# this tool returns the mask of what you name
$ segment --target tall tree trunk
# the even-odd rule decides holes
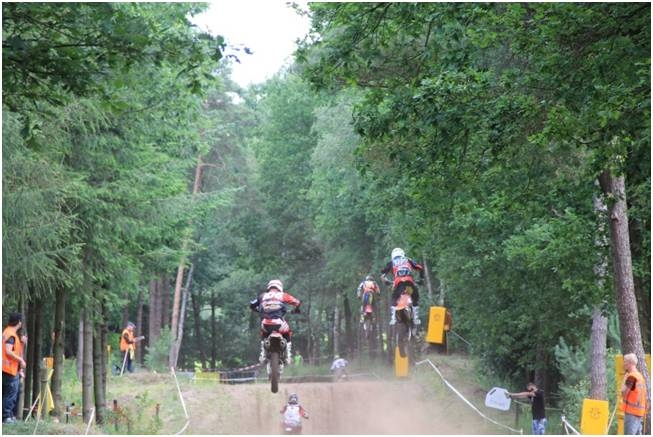
[[[169,367],[174,367],[176,363],[176,346],[178,339],[178,331],[179,315],[181,303],[181,291],[185,266],[185,256],[182,256],[179,263],[175,284],[171,322],[171,339],[168,364]],[[182,246],[182,251],[185,251],[187,246],[187,240],[184,240],[184,244]]]
[[[121,327],[123,328],[127,325],[130,320],[130,311],[129,313],[130,306],[126,304],[123,308],[122,315],[122,320]],[[130,302],[131,300],[128,292],[125,292],[124,297],[124,298],[126,302]]]
[[[333,339],[333,355],[339,355],[340,331],[340,313],[339,306],[340,308],[339,302],[340,298],[339,293],[336,297],[336,304],[334,308],[333,315],[333,327],[332,331]]]
[[[33,384],[32,399],[36,399],[41,392],[39,371],[41,363],[41,351],[43,343],[42,337],[43,313],[42,315],[43,301],[40,299],[34,302],[32,316],[34,324],[33,327],[33,332],[29,336],[29,342],[33,347],[30,352],[30,357],[32,361],[33,377]]]
[[[159,279],[151,279],[149,282],[149,317],[148,336],[146,340],[145,340],[149,346],[153,346],[156,342],[160,335],[162,315],[161,312],[161,296],[159,283]]]
[[[306,348],[306,358],[310,366],[315,365],[315,358],[313,352],[314,333],[313,326],[313,320],[311,317],[311,295],[309,295],[308,301],[306,305],[307,321],[307,334],[308,336]]]
[[[599,307],[595,306],[593,310],[592,317],[591,350],[591,384],[589,398],[599,400],[607,400],[606,354],[607,332],[607,326],[608,320],[602,313]]]
[[[599,177],[599,182],[605,195],[611,200],[608,205],[612,254],[614,273],[614,285],[619,319],[622,354],[635,353],[638,359],[638,367],[646,380],[648,399],[648,405],[650,405],[651,391],[649,372],[645,358],[639,320],[637,304],[635,294],[630,243],[625,182],[625,175],[614,176],[607,169]],[[651,413],[649,408],[646,419],[647,427],[646,433],[650,428]]]
[[[423,251],[422,255],[423,261],[424,266],[427,289],[428,302],[432,304],[432,295],[433,297],[432,289],[432,285],[429,272],[429,268],[427,262],[425,253]]]
[[[80,314],[80,318],[78,328],[78,347],[76,364],[77,364],[77,374],[79,382],[83,381],[83,368],[84,346],[84,323],[83,314]]]
[[[355,342],[354,341],[355,337],[353,325],[352,318],[357,316],[359,314],[352,314],[352,312],[348,297],[345,294],[343,297],[343,303],[345,326],[345,333],[347,344],[347,349],[349,353],[349,356],[353,356],[353,353],[356,348]],[[358,322],[358,319],[355,321]]]
[[[215,369],[217,360],[217,352],[216,348],[217,342],[216,315],[216,303],[215,292],[213,289],[211,292],[211,355],[211,369]]]
[[[176,368],[178,360],[181,344],[183,337],[183,330],[185,318],[186,308],[188,298],[189,290],[192,284],[192,277],[194,269],[194,264],[191,264],[187,277],[186,284],[182,291],[182,299],[178,325],[177,339],[173,342],[171,352],[171,367]]]
[[[19,386],[19,390],[16,410],[17,412],[16,417],[19,421],[23,419],[23,415],[25,402],[26,392],[25,388],[26,386],[26,381],[24,377],[20,382]],[[27,310],[26,296],[22,293],[19,297],[18,310],[23,316],[23,324],[26,326],[23,329],[24,333],[27,333],[27,328],[25,320],[26,308]],[[29,346],[29,339],[27,343],[24,347],[22,357],[27,362],[28,357],[28,353],[27,349]],[[28,372],[26,370],[25,377],[27,377]]]
[[[201,316],[200,312],[201,290],[197,289],[196,293],[191,293],[191,301],[193,309],[194,332],[195,344],[195,349],[198,351],[200,360],[204,369],[207,365],[206,354],[204,350],[204,342],[201,335]]]
[[[635,353],[638,358],[638,365],[647,381],[647,385],[650,389],[649,375],[645,359],[638,314],[637,302],[635,296],[630,245],[625,183],[624,175],[614,176],[608,171],[604,171],[599,178],[600,185],[604,193],[610,200],[608,207],[613,266],[614,270],[614,285],[616,293],[616,299],[619,318],[622,353]]]
[[[168,279],[166,275],[162,275],[159,281],[159,290],[161,305],[161,328],[170,327],[170,289]]]
[[[61,421],[65,407],[62,392],[64,357],[64,348],[66,297],[67,291],[65,287],[61,286],[56,290],[55,295],[54,334],[54,343],[53,352],[54,370],[52,378],[52,390],[55,410],[55,414]]]
[[[93,380],[95,412],[96,421],[100,426],[104,421],[104,413],[106,405],[106,401],[104,383],[105,368],[104,363],[104,351],[102,345],[102,337],[103,327],[101,322],[96,322],[92,340],[93,348],[92,354],[93,366]]]
[[[603,315],[599,305],[595,305],[593,309],[592,318],[591,345],[591,376],[590,399],[607,400],[606,350],[607,346],[607,329],[608,319]],[[593,202],[597,221],[595,244],[597,251],[597,262],[594,268],[594,273],[596,277],[597,288],[601,291],[605,291],[605,279],[607,275],[608,261],[605,255],[605,250],[609,245],[607,234],[607,213],[608,209],[600,196],[594,196]]]
[[[143,333],[143,293],[142,288],[139,288],[138,295],[137,311],[136,322],[136,332]],[[143,364],[143,347],[137,347],[135,353],[135,359],[138,363]]]
[[[176,346],[181,340],[179,334],[179,323],[181,300],[181,290],[186,260],[184,255],[187,249],[192,232],[191,230],[184,238],[181,249],[182,255],[180,259],[176,278],[173,301],[173,309],[171,321],[171,345],[169,357],[169,365],[175,367],[177,356],[178,351],[175,350]],[[192,193],[194,197],[200,190],[202,170],[203,165],[200,157],[198,157],[195,173],[193,188]]]
[[[35,377],[34,351],[34,347],[28,339],[28,346],[26,352],[26,362],[27,366],[26,375],[24,386],[24,404],[31,406],[35,399],[33,396],[33,387],[38,384],[34,382],[38,379],[38,370]],[[34,302],[29,302],[27,306],[27,310],[24,315],[25,317],[25,325],[28,334],[28,338],[32,339],[34,332],[34,326],[35,322],[33,317],[34,311]]]
[[[94,404],[93,382],[94,378],[93,371],[93,326],[90,315],[90,310],[85,308],[82,312],[83,322],[83,345],[82,370],[82,404],[83,420],[86,424],[90,419],[91,410]]]

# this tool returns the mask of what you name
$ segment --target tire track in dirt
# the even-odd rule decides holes
[[[226,385],[214,385],[211,389],[212,402],[207,399],[207,394],[196,396],[189,390],[187,401],[191,412],[191,425],[187,433],[192,434],[280,434],[280,410],[291,393],[297,393],[301,404],[310,414],[310,419],[303,421],[303,434],[441,434],[500,434],[499,430],[492,428],[454,396],[435,396],[410,380],[393,380],[328,383],[282,383],[278,394],[271,394],[268,384]]]

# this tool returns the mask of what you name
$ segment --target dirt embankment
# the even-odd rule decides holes
[[[410,380],[393,380],[389,381],[352,381],[336,383],[282,383],[278,394],[272,394],[267,384],[243,385],[214,385],[211,389],[212,401],[206,395],[196,396],[191,393],[185,393],[191,417],[191,424],[186,434],[280,434],[280,411],[290,393],[297,393],[301,404],[310,412],[310,419],[304,421],[303,434],[477,434],[500,433],[500,430],[488,428],[482,419],[454,398],[442,392],[438,395]]]

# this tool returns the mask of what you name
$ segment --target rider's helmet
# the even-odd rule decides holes
[[[281,281],[277,279],[272,279],[274,280],[269,281],[267,285],[267,290],[270,290],[271,288],[275,288],[280,291],[283,292],[283,285]]]
[[[374,279],[372,275],[367,275],[365,279],[367,281],[374,281]]]
[[[404,250],[400,248],[394,248],[391,253],[391,259],[393,259],[396,257],[404,257],[405,255]]]
[[[294,393],[289,396],[288,401],[289,404],[298,404],[298,398],[297,394],[294,394]]]

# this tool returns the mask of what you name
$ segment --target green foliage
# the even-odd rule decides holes
[[[570,347],[564,339],[560,336],[559,343],[554,349],[557,365],[564,378],[559,387],[560,397],[560,407],[571,423],[580,423],[583,400],[587,398],[590,392],[590,345],[589,340],[578,347]],[[614,406],[616,401],[616,395],[613,389],[616,376],[614,365],[615,359],[618,350],[609,348],[606,355],[606,380],[608,385],[607,390],[609,405]],[[612,429],[612,431],[616,430],[616,421]]]
[[[151,371],[155,371],[161,373],[168,371],[168,359],[170,340],[171,336],[169,328],[163,328],[158,339],[153,345],[145,347],[147,353],[145,356],[145,366]]]
[[[368,199],[388,199],[385,207],[364,205],[370,227],[389,236],[383,244],[401,239],[430,258],[439,280],[447,285],[448,304],[454,311],[456,324],[488,364],[513,377],[522,377],[524,370],[550,369],[556,339],[568,332],[576,333],[570,344],[578,345],[587,335],[588,305],[612,298],[597,286],[593,268],[607,253],[595,245],[597,238],[596,216],[590,199],[597,194],[596,174],[607,167],[621,172],[650,155],[650,105],[650,91],[639,73],[650,74],[650,8],[642,5],[621,6],[562,4],[349,4],[312,4],[313,29],[321,38],[305,41],[298,52],[304,76],[318,89],[341,90],[356,84],[361,98],[353,108],[354,126],[361,139],[356,151]],[[649,165],[628,175],[634,186],[650,192],[647,177]],[[646,231],[634,247],[649,247]],[[641,284],[642,297],[650,294],[647,284]],[[610,61],[620,65],[606,74]],[[649,207],[649,199],[642,199],[641,207]],[[537,346],[548,352],[536,356]]]

